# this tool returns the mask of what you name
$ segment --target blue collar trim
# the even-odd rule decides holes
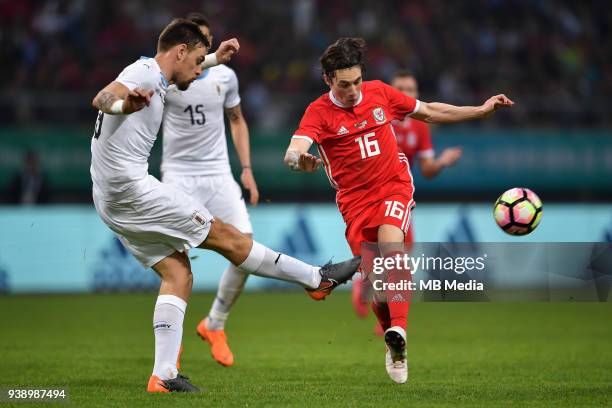
[[[163,74],[163,73],[160,72],[160,76],[164,87],[167,88],[169,87],[169,83],[168,81]],[[153,58],[145,56],[140,56],[139,60],[149,59],[153,59]]]
[[[200,80],[206,78],[208,75],[210,70],[208,69],[207,69],[203,71],[201,75],[196,78],[196,80]]]

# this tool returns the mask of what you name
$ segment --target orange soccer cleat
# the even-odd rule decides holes
[[[200,392],[200,390],[189,382],[189,378],[183,375],[178,374],[176,378],[167,380],[163,380],[156,376],[152,375],[149,380],[147,387],[147,392],[152,393],[186,392],[195,393]]]
[[[234,358],[227,342],[227,338],[224,330],[209,330],[206,326],[207,319],[205,318],[197,325],[197,333],[202,339],[210,344],[211,348],[211,356],[222,365],[228,367],[234,365]]]
[[[154,393],[168,393],[170,392],[163,380],[162,380],[158,377],[154,375],[152,375],[149,380],[147,387],[147,392]]]

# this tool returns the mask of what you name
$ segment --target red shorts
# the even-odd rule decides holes
[[[412,237],[411,230],[409,234],[411,211],[415,205],[414,201],[410,195],[402,194],[393,194],[373,203],[367,207],[347,223],[345,235],[354,256],[361,254],[361,244],[364,242],[377,242],[378,227],[385,224],[393,225],[403,230],[405,235],[405,242],[412,242]]]

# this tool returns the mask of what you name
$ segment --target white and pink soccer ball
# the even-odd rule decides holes
[[[538,196],[532,191],[526,188],[513,188],[503,193],[498,199],[494,206],[494,218],[499,227],[505,232],[512,235],[525,235],[530,233],[539,225],[542,215],[542,202]]]

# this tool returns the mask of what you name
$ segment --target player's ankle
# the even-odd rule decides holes
[[[400,317],[402,318],[392,318],[390,322],[390,326],[388,327],[392,327],[396,326],[400,327],[406,331],[407,327],[407,322],[405,317]]]
[[[210,316],[209,315],[206,319],[206,328],[213,331],[224,330],[225,322],[225,320],[219,319],[214,318]]]

